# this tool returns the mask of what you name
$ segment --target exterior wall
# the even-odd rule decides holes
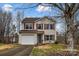
[[[38,29],[37,30],[40,31],[44,31],[44,34],[50,34],[54,35],[55,33],[55,29],[50,29],[52,30],[48,29],[46,29],[48,30],[44,29],[44,24],[54,24],[54,22],[49,21],[51,20],[46,19],[39,21],[38,22],[37,20],[34,26],[36,30],[36,25],[37,24],[43,24],[43,29],[42,30]]]
[[[54,43],[56,41],[51,40],[53,41],[43,41],[43,45],[45,43]]]
[[[55,22],[51,22],[53,21],[46,19],[42,19],[44,20],[39,21],[41,20],[38,20],[34,23],[30,23],[33,24],[34,28],[33,26],[33,30],[37,30],[36,29],[36,24],[43,24],[43,29],[41,30],[37,29],[39,31],[44,31],[44,33],[42,37],[43,43],[54,43],[56,40],[57,39],[56,34],[56,30],[54,29],[49,29],[45,30],[44,28],[44,24],[55,24]],[[19,35],[19,44],[22,44],[22,40],[21,42],[22,38],[23,40],[22,36],[34,36],[35,39],[33,40],[34,44],[37,44],[37,34],[35,33],[22,33],[20,34]],[[45,41],[44,39],[44,35],[54,35],[55,37],[54,36],[55,40],[49,41]],[[21,25],[20,30],[26,30],[24,28],[24,24],[22,22]],[[29,23],[28,22],[28,24],[29,24]],[[25,38],[24,37],[24,39],[25,39]]]
[[[19,35],[19,44],[22,44],[22,45],[34,45],[37,44],[37,34],[34,33],[23,33]],[[29,37],[29,36],[32,36],[33,38],[30,37],[30,39],[29,38],[27,38],[27,35]],[[22,40],[25,39],[25,42],[23,43],[23,41]],[[26,38],[24,36],[26,36]],[[31,40],[31,39],[33,39]],[[25,43],[26,42],[26,44]],[[30,42],[32,42],[30,43]]]
[[[36,23],[41,24],[53,24],[55,22],[51,22],[53,21],[46,19],[42,19],[44,20],[37,20]]]
[[[57,40],[57,36],[56,27],[55,30],[55,42]]]
[[[36,23],[34,23],[34,28],[36,31]]]
[[[44,34],[47,35],[55,35],[55,31],[53,30],[44,30]]]
[[[24,24],[22,23],[20,23],[20,30],[23,30],[24,28]]]
[[[22,40],[21,34],[19,34],[19,38],[18,43],[21,44],[21,40]]]
[[[34,23],[35,30],[36,28],[36,24],[42,24],[43,24],[43,29],[41,30],[42,29],[37,29],[39,31],[44,31],[43,38],[42,36],[43,43],[54,43],[56,40],[56,30],[54,29],[44,29],[44,24],[54,24],[56,23],[52,22],[50,21],[52,20],[44,19],[40,21],[36,21],[35,25]],[[44,35],[54,35],[55,40],[50,41],[49,39],[49,41],[45,41],[44,39]]]

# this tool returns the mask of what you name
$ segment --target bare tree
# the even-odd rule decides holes
[[[5,12],[4,13],[1,9],[0,18],[0,31],[1,41],[4,42],[4,36],[9,36],[10,30],[10,25],[12,18],[12,13],[8,12],[9,13]]]
[[[74,41],[75,37],[74,39],[74,34],[76,30],[76,27],[74,21],[75,23],[75,21],[74,17],[79,8],[79,4],[71,3],[73,4],[68,3],[62,4],[61,3],[57,4],[53,3],[55,4],[52,4],[52,6],[57,7],[63,14],[63,16],[60,16],[66,19],[65,20],[67,26],[67,30],[66,34],[67,32],[66,36],[67,34],[67,39],[69,43],[69,47],[71,52],[73,52],[74,45]]]
[[[24,14],[23,15],[22,11],[18,10],[20,11],[17,11],[16,15],[16,19],[17,27],[17,32],[19,32],[20,28],[20,23],[22,19]]]
[[[9,36],[10,30],[10,26],[12,19],[12,14],[10,13],[3,13],[6,15],[4,17],[6,18],[2,20],[6,20],[5,29],[5,34],[3,35],[8,36]]]

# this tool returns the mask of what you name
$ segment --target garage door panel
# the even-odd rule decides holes
[[[22,36],[22,44],[34,44],[35,42],[35,36]]]
[[[23,36],[34,36],[34,34],[28,34],[30,33],[26,34],[20,34]]]

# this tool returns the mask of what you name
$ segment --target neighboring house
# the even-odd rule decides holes
[[[55,20],[51,18],[45,17],[41,18],[27,18],[23,19],[20,25],[20,30],[19,34],[20,32],[19,37],[19,44],[28,45],[42,44],[47,43],[54,43],[56,40],[56,35],[55,24]]]

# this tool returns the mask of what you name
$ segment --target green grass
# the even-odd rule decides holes
[[[52,44],[50,45],[52,50],[55,51],[59,51],[66,48],[65,45],[61,44]]]
[[[48,44],[48,48],[47,49],[39,48],[37,47],[33,48],[31,55],[36,56],[45,56],[53,52],[56,52],[63,51],[61,50],[66,48],[64,45],[60,44]],[[49,47],[50,47],[50,48],[49,49]]]
[[[41,55],[43,56],[46,55],[45,51],[41,49],[35,48],[34,48],[32,52],[32,55],[38,56],[42,56]]]

